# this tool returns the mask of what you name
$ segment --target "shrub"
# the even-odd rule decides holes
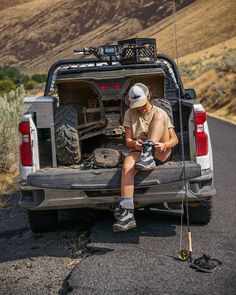
[[[11,80],[7,79],[8,80],[0,80],[0,93],[9,93],[11,91],[16,89],[16,87],[15,83]]]
[[[22,84],[25,85],[26,85],[26,84],[30,79],[31,78],[27,75],[24,75],[22,80]]]
[[[193,74],[194,76],[194,72],[193,70],[188,63],[186,63],[182,62],[184,63],[180,63],[179,68],[181,75],[186,78],[192,79]]]
[[[35,81],[31,79],[26,83],[25,88],[26,90],[30,90],[34,89],[37,85],[37,81],[36,83]]]
[[[1,67],[0,68],[0,92],[8,93],[12,90],[14,90],[18,87],[23,84],[26,90],[30,90],[34,89],[37,85],[38,84],[44,83],[46,80],[46,75],[44,74],[33,74],[31,77],[22,73],[21,71],[14,67],[9,65],[5,65]]]
[[[16,68],[12,66],[8,65],[4,65],[3,67],[0,67],[0,79],[3,80],[11,80],[16,84],[20,84],[22,79],[22,75],[20,71]]]
[[[233,48],[223,52],[221,60],[217,65],[216,68],[217,71],[233,73],[236,73],[236,61],[235,59],[236,49],[233,49]]]
[[[200,58],[197,59],[192,61],[191,66],[197,66],[202,64],[202,59]]]
[[[44,74],[35,74],[31,76],[31,79],[38,83],[44,83],[46,80],[46,75]]]
[[[7,172],[16,170],[18,163],[19,146],[18,135],[18,123],[23,112],[23,98],[25,94],[25,90],[22,86],[13,91],[7,94],[0,95],[0,156],[0,172]]]

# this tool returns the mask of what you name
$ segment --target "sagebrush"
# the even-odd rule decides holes
[[[202,59],[198,58],[189,61],[180,63],[179,67],[184,81],[190,88],[195,88],[197,92],[198,100],[203,104],[207,111],[214,112],[219,111],[223,112],[224,116],[232,120],[236,115],[236,83],[236,61],[235,57],[236,53],[236,48],[224,48],[222,51],[213,53],[209,55],[203,55]]]
[[[0,172],[12,172],[17,169],[18,165],[19,143],[18,124],[23,112],[23,100],[25,93],[24,87],[21,86],[15,90],[7,94],[0,94]]]

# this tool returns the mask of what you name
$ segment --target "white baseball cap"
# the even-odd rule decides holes
[[[147,86],[141,83],[137,83],[133,85],[129,91],[129,96],[130,106],[131,110],[133,108],[141,107],[144,106],[147,102],[147,97],[149,93]]]

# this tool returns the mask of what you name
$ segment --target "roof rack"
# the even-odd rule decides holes
[[[152,38],[134,38],[130,39],[118,41],[118,45],[106,45],[102,46],[85,48],[81,49],[75,49],[74,52],[75,54],[86,55],[93,55],[103,62],[107,62],[108,65],[110,65],[114,62],[118,62],[123,65],[128,64],[151,63],[155,62],[157,60],[156,43],[156,39]]]

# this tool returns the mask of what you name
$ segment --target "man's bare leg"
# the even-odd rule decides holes
[[[169,139],[169,133],[167,123],[166,123],[164,115],[161,113],[155,113],[151,122],[149,129],[148,135],[148,139],[154,142],[167,142]],[[155,150],[155,158],[160,160],[164,162],[167,160],[170,155],[171,151],[170,149],[165,150],[167,151],[163,151],[161,152],[157,150]]]
[[[166,124],[165,119],[163,114],[158,112],[155,112],[152,119],[151,123],[149,127],[148,134],[148,139],[154,142],[159,142],[165,134],[166,132],[168,135],[168,128],[166,131]]]
[[[117,220],[113,225],[113,231],[117,232],[118,231],[125,231],[136,227],[136,222],[134,218],[134,203],[133,199],[134,193],[134,177],[137,171],[134,167],[135,162],[140,158],[140,152],[133,152],[125,158],[122,169],[121,182],[121,196],[119,204],[119,207],[115,209],[114,215]]]
[[[137,171],[134,167],[135,162],[140,158],[140,152],[133,152],[127,156],[126,157],[123,163],[122,169],[121,180],[121,196],[124,198],[133,198],[134,192],[134,177],[137,172]]]
[[[170,149],[165,151],[160,151],[160,149],[155,149],[155,143],[164,142],[169,140],[169,133],[167,125],[166,119],[162,113],[158,112],[156,112],[153,116],[148,132],[148,138],[144,143],[141,154],[140,158],[135,164],[135,168],[138,170],[150,170],[155,169],[156,165],[154,157],[162,161],[166,161],[170,155]]]

